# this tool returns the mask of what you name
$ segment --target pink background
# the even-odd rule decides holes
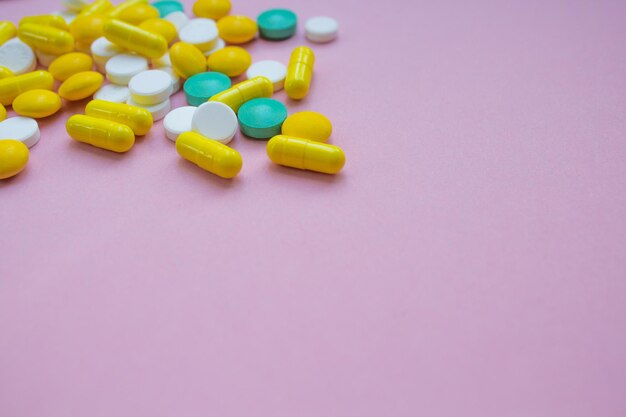
[[[236,181],[221,180],[180,159],[159,124],[126,155],[118,155],[73,142],[64,131],[64,120],[85,106],[80,102],[42,123],[42,141],[33,149],[27,170],[15,179],[0,183],[0,417],[222,416],[315,417],[447,416],[622,417],[626,414],[626,44],[626,2],[605,0],[347,1],[235,1],[234,12],[254,16],[268,7],[288,6],[304,19],[325,13],[341,21],[340,40],[314,47],[318,58],[312,94],[301,103],[289,103],[290,111],[313,109],[327,114],[335,126],[332,142],[344,148],[349,159],[343,174],[333,177],[272,166],[265,154],[265,143],[237,137],[232,145],[244,155],[244,169]],[[297,36],[279,44],[259,40],[249,47],[255,60],[272,58],[287,62],[291,48],[305,42],[301,23]],[[23,15],[55,11],[56,1],[5,0],[0,1],[1,18],[16,21]],[[183,105],[182,92],[173,102]]]

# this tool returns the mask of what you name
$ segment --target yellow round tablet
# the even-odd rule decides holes
[[[93,66],[93,61],[92,57],[84,53],[78,52],[74,52],[62,55],[55,59],[49,66],[48,70],[57,81],[64,81],[74,74],[85,71],[90,71]]]
[[[235,77],[246,71],[250,66],[252,62],[251,55],[243,48],[235,46],[229,46],[212,53],[207,60],[209,70],[223,73],[231,77]]]
[[[189,43],[181,42],[176,42],[170,49],[170,58],[173,68],[177,75],[186,79],[196,74],[206,71],[207,62],[202,52],[197,48]]]
[[[193,12],[196,16],[206,18],[217,20],[225,16],[230,12],[231,8],[231,4],[230,0],[199,0],[195,2],[193,8]]]
[[[282,125],[282,135],[291,136],[321,142],[327,142],[332,134],[332,125],[329,119],[320,113],[309,111],[304,111],[289,116]]]
[[[169,45],[177,36],[177,29],[175,25],[167,20],[159,18],[154,18],[143,21],[139,26],[141,28],[152,33],[158,34],[164,37]]]
[[[29,158],[29,151],[27,146],[23,142],[16,140],[10,140],[0,139],[0,179],[6,179],[14,176],[21,172],[25,167]]]
[[[59,95],[51,91],[47,90],[36,89],[28,91],[19,95],[13,102],[13,109],[18,115],[35,118],[43,118],[54,114],[60,110],[62,104]]]
[[[241,16],[233,15],[221,18],[217,23],[220,38],[229,43],[234,44],[242,44],[250,41],[255,38],[258,30],[257,23],[252,19],[246,16]]]
[[[84,71],[73,75],[61,84],[58,91],[59,95],[66,100],[73,101],[81,100],[91,96],[100,88],[104,80],[103,75],[94,71]]]

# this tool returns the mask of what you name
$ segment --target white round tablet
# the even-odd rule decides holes
[[[280,90],[283,88],[287,70],[286,66],[280,62],[271,60],[264,60],[253,63],[249,68],[246,73],[248,79],[258,76],[263,76],[269,79],[273,83],[275,92]]]
[[[149,111],[152,115],[153,119],[155,122],[164,118],[167,113],[171,110],[171,103],[169,98],[163,102],[151,106],[147,106],[136,103],[131,96],[126,102],[127,104],[135,106],[144,108]]]
[[[172,67],[161,67],[160,70],[169,74],[171,78],[172,82],[172,90],[171,95],[175,94],[176,93],[181,90],[182,85],[182,81],[181,79],[175,72]]]
[[[113,57],[107,62],[106,67],[107,78],[114,84],[123,85],[128,85],[131,78],[141,72],[148,70],[148,60],[141,56],[124,53]]]
[[[36,49],[35,54],[40,65],[47,68],[57,57],[58,59],[58,55],[54,55],[46,53],[40,50]]]
[[[226,45],[224,40],[220,38],[218,38],[215,43],[215,46],[211,49],[208,51],[204,52],[205,57],[208,57],[215,52],[219,50],[224,48]]]
[[[128,87],[113,84],[109,84],[101,87],[94,95],[94,99],[118,103],[125,103],[130,96],[130,91]]]
[[[176,27],[178,32],[187,25],[190,21],[189,17],[183,12],[179,11],[178,11],[171,13],[164,17],[164,19],[170,21]]]
[[[30,47],[17,38],[13,38],[0,47],[0,66],[4,66],[8,68],[16,75],[24,74],[24,73],[32,71],[36,68],[37,62],[34,52]]]
[[[193,106],[183,106],[175,109],[169,112],[165,118],[163,123],[168,139],[175,142],[179,135],[186,132],[192,131],[192,119],[197,107]]]
[[[172,67],[172,64],[170,56],[169,51],[161,57],[159,58],[152,59],[151,62],[152,67],[155,68],[159,69],[163,67]]]
[[[104,37],[100,37],[93,42],[90,47],[92,55],[99,58],[110,58],[116,55],[118,55],[124,52],[124,49],[114,44]]]
[[[234,111],[228,105],[218,102],[206,102],[197,108],[192,120],[192,127],[193,131],[211,139],[215,140],[224,144],[228,144],[234,137],[238,126],[238,120]]]
[[[314,17],[307,20],[305,24],[305,35],[311,42],[322,43],[333,41],[337,36],[338,30],[339,27],[337,21],[329,17]]]
[[[13,117],[0,122],[0,138],[5,139],[12,139],[21,141],[29,148],[30,148],[37,144],[40,138],[40,131],[37,123],[34,119],[25,117]]]
[[[168,73],[161,70],[147,70],[136,75],[129,81],[129,87],[133,101],[143,105],[149,106],[161,103],[169,98],[172,92],[173,87],[172,78]]]
[[[218,31],[216,23],[212,19],[202,18],[197,18],[192,20],[179,31],[179,37],[180,41],[191,44],[197,47],[203,52],[211,50],[215,47],[218,37]]]

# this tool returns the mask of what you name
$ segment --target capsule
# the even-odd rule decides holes
[[[113,4],[108,0],[97,0],[89,5],[83,8],[80,14],[81,16],[92,15],[99,15],[107,13],[114,8]]]
[[[11,39],[16,36],[17,32],[17,30],[15,26],[12,22],[8,21],[0,21],[0,45],[4,44],[4,43],[10,39]]]
[[[0,102],[4,105],[11,105],[15,98],[24,92],[36,89],[53,90],[54,84],[54,79],[50,73],[46,71],[34,71],[28,73],[0,80]]]
[[[63,17],[59,15],[37,15],[35,16],[28,16],[21,19],[19,23],[20,26],[27,23],[31,23],[54,27],[66,31],[70,31],[67,23]]]
[[[159,58],[165,54],[168,50],[168,44],[166,40],[163,36],[149,32],[140,28],[116,19],[109,19],[104,24],[103,31],[106,38],[117,45],[151,58]]]
[[[86,143],[96,147],[120,153],[126,152],[132,148],[135,142],[135,136],[132,130],[126,125],[108,120],[96,118],[84,115],[74,115],[67,120],[66,129],[69,135],[74,139],[80,142]]]
[[[118,5],[108,12],[108,17],[117,19],[125,11],[130,8],[140,4],[148,4],[148,0],[126,0]]]
[[[61,55],[70,52],[74,50],[74,37],[68,32],[54,27],[31,23],[26,23],[19,26],[18,33],[19,38],[28,45],[46,53],[54,55]]]
[[[149,132],[153,125],[153,118],[150,112],[143,108],[122,103],[116,103],[99,100],[92,100],[86,105],[85,114],[92,117],[103,119],[123,124],[131,128],[137,136],[143,136]]]
[[[345,156],[343,151],[339,147],[324,143],[289,136],[279,135],[272,138],[267,145],[267,154],[272,161],[277,164],[298,169],[314,171],[329,174],[336,174],[341,170],[345,163]]]
[[[291,55],[286,76],[284,88],[288,96],[293,99],[299,100],[305,97],[308,93],[312,77],[315,58],[312,50],[304,45],[299,47],[295,48]]]
[[[267,78],[262,76],[258,76],[242,82],[235,85],[229,89],[215,95],[208,100],[221,102],[227,105],[236,112],[247,101],[257,98],[268,98],[272,97],[273,91],[273,83]]]
[[[193,163],[203,169],[221,177],[229,179],[235,177],[240,171],[242,167],[242,159],[240,154],[235,150],[219,142],[207,138],[195,132],[184,132],[176,139],[176,150],[183,158]]]
[[[0,66],[0,80],[3,79],[11,77],[15,76],[14,75],[14,73],[8,68],[4,66]]]

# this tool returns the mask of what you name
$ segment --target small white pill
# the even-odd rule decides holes
[[[13,117],[0,122],[0,138],[5,139],[12,139],[21,141],[29,148],[30,148],[37,144],[40,138],[40,131],[37,123],[34,119],[25,117]]]
[[[186,132],[192,131],[192,119],[197,107],[193,106],[183,106],[170,111],[165,118],[163,124],[166,131],[166,135],[170,140],[175,142],[179,135]]]
[[[335,39],[338,33],[338,25],[337,21],[329,17],[314,17],[307,20],[305,24],[305,37],[312,42],[321,43],[329,42]]]
[[[171,110],[171,103],[168,97],[166,101],[151,106],[147,106],[136,103],[131,96],[126,102],[127,104],[135,106],[144,108],[149,111],[152,115],[154,121],[160,120],[165,117],[167,113]]]
[[[205,18],[197,18],[192,20],[179,31],[179,39],[184,42],[194,45],[203,52],[209,51],[215,47],[218,37],[218,30],[215,21]]]
[[[124,49],[114,44],[104,37],[100,37],[93,42],[90,47],[92,55],[99,58],[110,58],[116,55],[118,55],[124,52]]]
[[[234,111],[228,105],[218,102],[207,102],[198,107],[192,118],[192,127],[193,131],[211,139],[215,140],[224,144],[228,144],[234,137],[238,127],[238,120]]]
[[[170,97],[173,87],[172,77],[168,73],[161,70],[150,70],[139,73],[132,78],[129,83],[129,87],[133,101],[143,105],[149,106],[161,103]]]
[[[118,103],[125,103],[130,96],[130,92],[129,87],[112,84],[108,84],[100,88],[94,95],[94,99]]]
[[[253,63],[249,68],[246,73],[248,79],[259,76],[263,76],[269,79],[273,83],[275,92],[280,90],[283,88],[287,70],[286,66],[280,62],[271,60],[264,60]]]
[[[46,53],[40,50],[36,49],[35,54],[40,65],[47,68],[57,57],[58,59],[58,55],[54,55]]]
[[[110,82],[120,85],[128,85],[131,78],[141,72],[148,70],[148,60],[144,57],[125,53],[113,57],[107,62],[106,67],[107,78],[108,78]]]
[[[175,94],[176,93],[181,90],[182,85],[182,81],[180,77],[179,77],[171,67],[163,67],[158,69],[165,72],[169,74],[172,80],[172,90],[171,95]]]
[[[30,47],[17,38],[13,38],[1,46],[0,47],[0,65],[8,68],[16,75],[18,75],[33,71],[37,65],[37,60],[33,51]]]
[[[179,11],[178,11],[171,13],[164,17],[164,19],[170,21],[176,27],[178,32],[180,32],[182,28],[184,28],[190,21],[189,17],[183,12]]]
[[[163,67],[172,67],[172,64],[170,56],[169,51],[161,57],[159,58],[153,59],[151,60],[151,64],[153,68],[159,69]]]
[[[211,49],[208,51],[204,52],[205,57],[208,57],[215,52],[219,50],[224,48],[226,44],[225,45],[225,41],[220,38],[219,37],[216,41],[215,46]]]

